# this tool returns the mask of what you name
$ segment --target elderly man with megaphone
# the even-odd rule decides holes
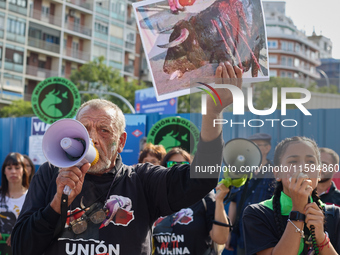
[[[12,244],[14,255],[43,254],[55,255],[72,254],[151,254],[151,226],[158,217],[168,215],[187,207],[201,199],[217,185],[218,172],[211,179],[203,178],[190,178],[190,165],[175,165],[168,169],[150,164],[139,164],[134,167],[124,165],[119,154],[123,150],[127,137],[124,116],[121,110],[115,105],[105,100],[96,99],[84,103],[78,111],[76,118],[86,129],[99,156],[97,164],[86,163],[79,167],[74,165],[70,166],[56,167],[50,161],[43,164],[33,178],[26,200],[12,235]],[[223,109],[232,103],[233,98],[231,92],[226,89],[219,89],[222,105],[215,105],[212,99],[207,100],[207,114],[202,117],[201,139],[192,165],[213,165],[220,164],[223,144],[221,135],[222,129],[221,125],[213,125],[213,120],[221,117]],[[216,71],[215,77],[222,83],[230,83],[241,88],[242,80],[242,72],[239,68],[228,63],[221,63]],[[67,150],[68,145],[79,144],[78,141],[71,140],[63,147],[68,151],[76,156],[78,149]],[[60,151],[59,145],[55,145],[55,153],[52,157],[59,155],[61,161],[67,161]],[[110,217],[111,209],[115,211],[114,217]],[[69,193],[64,190],[66,185],[70,188]],[[71,127],[64,125],[71,132]],[[59,136],[57,130],[54,136]],[[84,150],[88,150],[86,143]]]

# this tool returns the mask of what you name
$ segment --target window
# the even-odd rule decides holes
[[[45,64],[46,64],[44,61],[40,61],[39,59],[38,63],[38,67],[44,69],[45,68]]]
[[[292,77],[292,72],[287,72],[287,76],[288,78],[292,78],[293,76]]]
[[[107,51],[106,46],[105,46],[101,44],[95,43],[93,49],[93,55],[96,56],[105,56],[103,57],[107,58]]]
[[[17,5],[25,8],[27,4],[27,1],[25,0],[17,0]]]
[[[114,62],[121,63],[122,63],[123,55],[122,50],[118,48],[114,47],[110,47],[110,60],[111,58]]]
[[[2,59],[2,47],[0,47],[0,62]]]
[[[294,61],[294,65],[295,67],[299,67],[300,65],[300,60],[297,58],[295,58]]]
[[[277,77],[277,70],[270,70],[270,77]]]
[[[298,54],[300,51],[300,44],[296,43],[295,48],[295,50]]]
[[[13,54],[13,62],[19,64],[23,64],[23,53],[19,53],[15,52]]]
[[[95,31],[101,33],[106,34],[107,36],[108,32],[108,24],[103,24],[99,22],[95,22]]]
[[[42,6],[42,15],[48,17],[50,13],[50,8],[45,6]]]
[[[294,43],[292,42],[288,42],[288,49],[286,50],[290,51],[294,51]]]
[[[271,49],[272,48],[273,49],[277,49],[278,45],[278,42],[275,40],[268,40],[268,48]]]
[[[59,46],[59,37],[54,36],[49,34],[44,34],[45,38],[45,41],[51,43],[58,44]]]
[[[0,30],[4,30],[4,17],[0,16]]]
[[[281,43],[281,49],[283,50],[287,50],[287,42],[283,41]]]
[[[80,25],[80,18],[76,17],[74,17],[74,24],[79,25]]]
[[[79,43],[77,42],[72,42],[72,49],[78,51],[79,45]]]
[[[293,65],[293,58],[289,57],[288,56],[287,62],[287,66],[288,66],[292,67]]]
[[[287,58],[283,56],[281,56],[281,65],[285,66],[287,63]]]
[[[125,4],[121,2],[113,2],[111,8],[112,6],[112,12],[114,12],[120,15],[124,15],[125,13]]]
[[[270,63],[272,64],[277,63],[277,56],[275,55],[269,55],[269,63]]]
[[[281,71],[280,74],[281,77],[286,77],[286,72],[285,71]]]
[[[21,21],[11,17],[10,16],[7,20],[7,32],[14,34],[21,35],[25,35],[25,22]]]
[[[135,32],[128,29],[126,29],[125,39],[126,41],[131,43],[135,43]]]

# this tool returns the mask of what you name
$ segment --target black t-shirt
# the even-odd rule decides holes
[[[212,221],[214,218],[215,205],[214,200],[214,192],[210,192],[205,198],[207,208],[206,210],[202,200],[196,203],[192,207],[182,209],[178,212],[169,216],[159,218],[154,224],[153,235],[153,242],[154,250],[153,254],[157,255],[160,254],[191,254],[202,255],[211,245],[211,240],[209,233],[212,227]]]
[[[69,227],[72,221],[67,221],[58,238],[54,237],[55,228],[61,226],[60,215],[53,210],[50,204],[56,193],[56,180],[59,169],[46,162],[42,165],[32,179],[23,207],[11,236],[13,253],[17,255],[25,255],[32,254],[37,255],[98,254],[115,255],[119,254],[128,255],[149,255],[151,251],[152,225],[160,216],[170,215],[199,201],[211,191],[217,185],[218,173],[211,175],[212,179],[198,179],[190,178],[190,165],[176,165],[169,169],[149,164],[139,164],[134,167],[124,165],[121,159],[117,158],[116,165],[111,171],[100,176],[86,174],[81,193],[77,196],[68,209],[68,213],[74,213],[83,206],[87,207],[99,202],[98,209],[107,202],[108,217],[113,217],[97,224],[87,219],[87,230],[77,236]],[[193,163],[195,165],[212,165],[221,164],[221,156],[223,143],[220,137],[210,142],[200,142]],[[117,176],[111,189],[110,187],[116,175]],[[79,212],[74,218],[80,217]]]
[[[270,248],[275,247],[279,241],[281,237],[278,233],[273,211],[267,207],[261,204],[254,204],[249,206],[244,210],[243,219],[243,226],[245,243],[246,253],[247,255],[251,255],[255,254],[260,251]],[[335,249],[339,254],[340,250],[340,208],[334,206],[330,206],[326,205],[326,222],[325,231],[329,232],[329,237],[332,244]],[[282,216],[284,222],[287,222],[288,216]]]

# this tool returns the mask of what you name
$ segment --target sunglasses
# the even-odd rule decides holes
[[[92,205],[91,206],[84,209],[86,212],[80,217],[70,222],[70,226],[69,228],[76,234],[80,234],[87,230],[88,223],[91,220],[94,224],[98,224],[102,222],[106,219],[107,214],[107,210],[106,208],[102,208],[102,206],[100,203],[96,203]],[[74,214],[72,214],[67,217],[73,216]],[[75,214],[76,214],[80,212],[78,210]]]
[[[191,164],[187,161],[179,161],[181,162],[173,161],[167,161],[167,168],[169,168],[177,164]]]

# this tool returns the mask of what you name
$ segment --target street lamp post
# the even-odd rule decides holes
[[[133,114],[135,114],[135,110],[134,108],[127,99],[120,95],[116,93],[112,92],[103,92],[104,94],[108,94],[112,96],[116,97],[123,101],[129,108]],[[98,92],[84,91],[79,91],[80,94],[86,94],[84,93],[91,94],[98,94]],[[101,94],[100,92],[100,96],[101,98]]]
[[[329,88],[330,87],[328,75],[322,70],[321,69],[317,69],[317,71],[323,75],[325,77],[327,86]]]

